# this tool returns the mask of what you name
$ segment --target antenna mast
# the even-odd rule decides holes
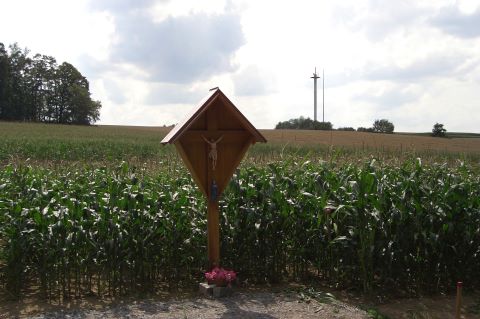
[[[325,122],[324,115],[324,80],[325,78],[324,73],[324,69],[322,69],[322,101],[323,99],[322,104],[322,122]]]
[[[317,119],[317,79],[320,78],[317,74],[316,71],[316,66],[315,68],[315,72],[314,72],[312,77],[310,77],[314,79],[314,120],[316,123]]]

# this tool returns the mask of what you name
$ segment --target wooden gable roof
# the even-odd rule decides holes
[[[193,109],[191,113],[182,121],[175,126],[164,138],[161,142],[163,144],[171,144],[176,142],[207,110],[219,100],[221,101],[225,111],[229,111],[242,125],[245,131],[251,135],[253,142],[266,142],[266,140],[263,136],[247,119],[227,97],[219,88],[215,88],[203,99],[197,107]]]

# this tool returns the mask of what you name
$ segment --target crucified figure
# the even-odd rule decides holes
[[[217,143],[218,143],[222,140],[223,136],[222,134],[216,141],[212,138],[213,139],[209,140],[203,136],[202,137],[209,145],[210,146],[210,150],[208,156],[208,158],[212,160],[212,169],[214,172],[217,162],[218,153],[217,150]]]

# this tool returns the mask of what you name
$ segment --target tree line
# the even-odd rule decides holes
[[[279,122],[275,127],[275,129],[291,129],[314,130],[334,130],[332,123],[328,122],[323,122],[315,121],[311,119],[300,116],[299,118],[291,119],[287,121]],[[394,131],[394,124],[386,119],[376,119],[371,127],[358,127],[356,130],[352,127],[340,127],[335,130],[339,131],[354,131],[372,133],[381,133],[392,134]],[[436,137],[447,137],[447,131],[444,127],[444,124],[436,123],[433,127],[432,131],[431,136]]]
[[[323,122],[315,121],[311,119],[301,116],[295,119],[291,119],[287,121],[280,122],[276,125],[275,129],[293,129],[316,130],[333,130],[333,125],[329,122]],[[394,129],[394,125],[389,121],[385,119],[375,120],[372,127],[368,128],[360,127],[356,131],[363,132],[385,133],[389,134],[393,133]],[[341,127],[336,130],[343,131],[355,131],[354,127]]]
[[[0,120],[11,121],[23,121],[68,124],[91,124],[98,120],[101,103],[91,99],[88,80],[70,63],[64,62],[59,65],[54,57],[40,54],[36,54],[32,57],[29,56],[30,50],[22,49],[15,43],[6,49],[4,44],[0,42]]]
[[[301,116],[295,119],[291,119],[287,121],[280,122],[276,125],[275,129],[293,129],[316,130],[332,130],[333,126],[330,122],[320,122]]]

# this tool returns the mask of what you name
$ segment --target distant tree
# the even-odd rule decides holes
[[[394,130],[394,126],[393,123],[392,123],[386,119],[377,120],[373,123],[373,131],[377,133],[385,133],[392,134]]]
[[[359,132],[374,132],[373,128],[358,127],[357,130]]]
[[[55,87],[56,105],[54,109],[55,118],[57,123],[72,123],[73,112],[80,109],[73,103],[81,100],[74,99],[74,94],[80,94],[79,90],[82,88],[88,90],[88,82],[72,64],[65,62],[58,67],[55,77]]]
[[[43,55],[37,65],[38,74],[37,72],[38,79],[42,78],[42,85],[40,91],[40,95],[38,107],[39,107],[39,121],[46,122],[56,122],[54,117],[57,98],[55,90],[57,82],[56,79],[58,66],[55,58],[50,56]]]
[[[27,83],[25,79],[25,75],[30,66],[30,60],[28,57],[29,51],[26,49],[21,49],[16,42],[15,44],[9,46],[8,66],[7,89],[7,103],[4,110],[2,119],[9,120],[16,120],[23,121],[27,120],[26,115],[26,108],[29,103],[29,97]]]
[[[101,103],[98,101],[94,101],[90,98],[90,94],[87,89],[78,85],[72,85],[69,89],[69,112],[68,123],[76,124],[87,125],[96,121],[99,119],[99,111],[101,107]]]
[[[66,62],[58,66],[54,57],[37,54],[30,58],[28,49],[22,49],[16,44],[10,45],[8,52],[0,42],[0,120],[35,121],[71,124],[90,124],[98,120],[101,103],[90,98],[89,84],[86,78],[72,65]]]
[[[341,131],[354,131],[356,130],[352,127],[340,127],[336,130]]]
[[[280,122],[276,125],[275,129],[295,129],[316,130],[332,130],[333,126],[330,122],[321,122],[315,121],[309,118],[304,118],[302,115],[301,117],[282,122]]]
[[[53,86],[51,86],[51,82],[54,77],[55,72],[57,68],[55,58],[43,55],[37,54],[31,59],[31,66],[24,75],[28,94],[28,103],[26,107],[26,119],[33,121],[46,121],[48,111],[48,97],[53,94]]]
[[[331,122],[320,122],[316,121],[315,123],[314,121],[314,129],[317,130],[332,130],[333,128],[333,126]]]
[[[443,124],[437,123],[433,126],[432,132],[432,136],[437,137],[445,137],[446,135],[447,130],[445,129]]]
[[[8,55],[5,48],[4,44],[0,42],[0,119],[4,118],[4,113],[8,104],[7,95],[8,68]]]

